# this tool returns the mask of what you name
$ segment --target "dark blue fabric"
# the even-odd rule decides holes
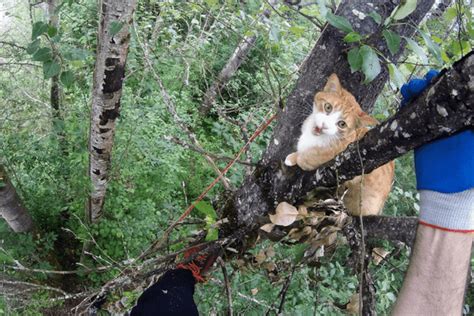
[[[474,187],[474,130],[469,130],[446,138],[440,139],[424,145],[415,150],[415,164],[417,183],[417,189],[422,190],[431,190],[444,193],[451,193],[460,192]],[[414,79],[402,86],[401,91],[403,98],[400,106],[403,106],[423,92],[430,83],[432,79],[438,75],[437,70],[430,70],[423,79]]]
[[[195,280],[192,274],[189,270],[179,269],[168,271],[161,277],[157,283],[145,290],[139,298],[137,304],[132,310],[130,316],[195,316],[199,315],[197,308],[193,299]]]

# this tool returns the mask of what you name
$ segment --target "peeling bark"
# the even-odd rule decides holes
[[[111,159],[111,155],[115,130],[115,122],[119,115],[121,95],[130,38],[129,30],[136,5],[136,0],[102,0],[101,5],[101,18],[98,33],[97,53],[93,81],[92,100],[91,121],[89,147],[90,154],[89,173],[92,184],[92,189],[89,199],[87,214],[87,218],[90,223],[94,223],[100,218],[105,198]],[[117,30],[121,25],[121,29]]]
[[[352,93],[367,112],[371,110],[388,77],[387,70],[383,70],[371,84],[361,85],[362,77],[361,73],[351,73],[345,54],[349,47],[342,39],[344,34],[329,25],[326,26],[306,62],[295,88],[289,96],[286,107],[280,114],[280,118],[265,154],[254,174],[248,177],[240,189],[227,201],[222,215],[229,218],[230,224],[223,228],[222,234],[227,235],[237,227],[246,227],[250,231],[255,228],[258,217],[268,215],[280,201],[285,200],[292,203],[298,200],[311,188],[318,186],[336,186],[336,167],[319,169],[317,173],[304,173],[297,168],[287,169],[281,166],[284,159],[294,148],[300,133],[300,127],[305,118],[303,113],[307,113],[304,108],[311,106],[315,92],[322,89],[327,77],[334,72],[341,78],[342,84]],[[393,11],[398,1],[388,2],[380,0],[369,3],[361,0],[343,2],[336,11],[338,15],[346,17],[358,33],[370,35],[370,44],[388,56],[390,56],[379,27],[372,18],[368,17],[362,20],[353,13],[377,11],[384,19]],[[435,1],[422,1],[409,17],[412,24],[418,24],[430,9]],[[354,159],[345,161],[338,157],[337,169],[340,175],[355,177],[355,169],[360,173],[360,168],[355,168]],[[396,30],[398,34],[409,37],[413,35],[414,27],[406,25],[399,25]],[[402,46],[397,55],[391,57],[394,62],[398,59],[403,50]],[[386,153],[370,151],[373,158]],[[373,132],[366,137],[373,139]],[[323,175],[321,170],[327,170]]]
[[[257,39],[256,35],[251,36],[244,36],[236,48],[224,67],[219,74],[217,78],[206,91],[201,105],[199,110],[202,115],[207,115],[211,109],[218,95],[223,87],[225,86],[240,67],[253,47]],[[270,15],[270,10],[266,9],[260,16],[260,19],[268,18]],[[272,5],[277,1],[272,0],[268,2]]]
[[[31,217],[26,209],[23,205],[13,185],[7,176],[1,165],[0,167],[0,215],[5,219],[7,223],[14,232],[30,232],[33,228],[33,222]]]

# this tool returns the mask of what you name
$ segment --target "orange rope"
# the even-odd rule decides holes
[[[201,201],[207,194],[217,183],[229,170],[235,163],[239,159],[242,154],[255,139],[270,125],[272,121],[276,118],[277,114],[273,114],[270,118],[263,122],[246,143],[240,150],[232,161],[227,164],[227,165],[221,172],[213,181],[198,197],[186,210],[171,226],[172,227],[176,226],[180,222],[189,215],[199,201]],[[267,118],[271,111],[264,117]]]
[[[271,113],[272,109],[265,115],[265,121],[261,123],[257,129],[242,148],[239,151],[233,160],[227,164],[227,165],[221,172],[212,182],[198,197],[183,213],[178,219],[165,230],[161,239],[156,241],[146,250],[138,257],[141,259],[148,255],[154,249],[161,246],[162,242],[167,238],[175,226],[188,216],[195,207],[197,203],[203,199],[207,194],[230,169],[253,141],[270,125],[272,121],[276,118],[277,114],[273,114],[269,119],[268,117]]]

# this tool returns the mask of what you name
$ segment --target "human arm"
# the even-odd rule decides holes
[[[474,223],[474,131],[468,130],[450,137],[432,142],[415,150],[415,159],[417,187],[420,193],[420,219],[409,267],[401,290],[393,310],[393,315],[461,315],[471,253]],[[417,79],[402,87],[403,104],[423,91],[429,84],[433,76],[432,72],[424,79]]]

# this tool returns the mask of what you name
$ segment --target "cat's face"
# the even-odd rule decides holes
[[[314,98],[312,114],[305,120],[302,129],[302,137],[300,137],[298,145],[298,150],[302,150],[314,146],[331,146],[334,142],[341,141],[351,141],[355,138],[356,130],[364,126],[377,124],[377,121],[364,112],[362,110],[356,100],[350,93],[343,89],[336,75],[334,74],[329,77],[323,91],[317,93]]]
[[[316,136],[326,135],[329,136],[338,136],[343,137],[355,130],[357,122],[356,119],[356,115],[352,110],[350,104],[347,103],[345,99],[330,93],[321,92],[316,94],[313,105],[313,111],[309,119],[311,123],[311,132]]]

